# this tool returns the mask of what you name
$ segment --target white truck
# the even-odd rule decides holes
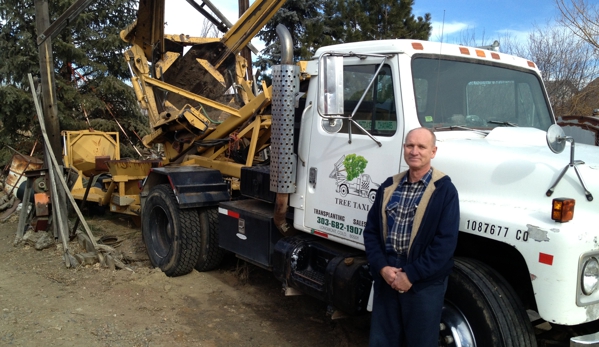
[[[366,157],[368,164],[364,171],[375,181],[382,182],[387,176],[408,169],[402,158],[402,143],[408,130],[422,126],[432,128],[437,136],[438,151],[432,165],[452,177],[460,196],[460,235],[454,271],[450,278],[440,335],[440,344],[451,346],[533,346],[536,340],[527,311],[554,325],[574,326],[599,319],[599,231],[596,224],[599,208],[592,194],[599,194],[599,148],[575,143],[558,130],[538,70],[533,62],[505,54],[462,46],[429,42],[391,40],[347,44],[320,49],[305,70],[313,77],[306,98],[306,109],[301,122],[296,191],[290,198],[295,228],[332,241],[361,249],[363,228],[370,203],[350,195],[340,198],[332,181],[313,174],[333,165],[341,156],[353,153]],[[571,338],[571,346],[599,343],[599,334]],[[377,108],[390,99],[393,107]]]
[[[406,169],[401,148],[408,130],[425,126],[436,132],[438,151],[432,165],[450,176],[458,189],[461,209],[460,234],[454,271],[450,276],[439,337],[439,346],[535,346],[551,339],[547,333],[536,334],[533,325],[548,321],[554,331],[566,331],[572,347],[599,343],[599,226],[599,203],[592,198],[599,195],[599,148],[575,143],[558,128],[538,68],[532,61],[497,52],[451,44],[410,40],[385,40],[342,44],[319,49],[310,61],[293,64],[289,31],[278,27],[284,63],[273,68],[273,85],[258,93],[244,77],[247,64],[235,53],[250,40],[240,43],[235,35],[251,36],[252,30],[235,25],[221,40],[198,40],[180,35],[160,35],[160,24],[140,27],[141,21],[121,33],[134,46],[126,55],[134,75],[133,83],[138,99],[149,115],[154,132],[143,140],[147,143],[163,143],[167,160],[163,167],[153,168],[145,181],[141,193],[142,234],[152,263],[172,277],[194,270],[207,271],[216,268],[226,251],[273,272],[287,293],[304,293],[324,300],[335,309],[349,314],[366,312],[372,283],[363,249],[363,232],[371,202],[364,194],[340,194],[337,179],[330,179],[331,168],[339,168],[339,160],[350,155],[362,158],[358,174],[368,175],[370,185]],[[252,16],[278,1],[257,0],[239,22],[253,25]],[[223,122],[214,122],[217,112],[230,115]],[[233,91],[228,104],[221,103],[222,96]],[[199,80],[184,71],[191,65]],[[183,45],[192,45],[186,54]]]

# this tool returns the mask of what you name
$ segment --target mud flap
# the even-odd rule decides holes
[[[372,312],[373,305],[373,301],[374,285],[374,281],[372,281],[372,285],[371,288],[368,302],[367,306],[367,310],[368,312]]]

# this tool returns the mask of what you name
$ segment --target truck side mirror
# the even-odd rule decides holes
[[[566,141],[566,137],[564,131],[560,126],[556,124],[552,124],[547,131],[546,138],[549,149],[554,153],[560,154],[564,150]]]
[[[319,69],[318,74],[319,78],[318,99],[318,111],[321,116],[338,116],[344,114],[344,97],[343,92],[344,88],[343,83],[343,57],[339,56],[324,55],[319,58]]]

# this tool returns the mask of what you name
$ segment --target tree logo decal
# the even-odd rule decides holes
[[[354,154],[350,154],[344,155],[334,164],[334,169],[328,177],[332,178],[336,180],[336,192],[339,193],[343,198],[349,194],[359,196],[364,198],[368,198],[371,203],[373,203],[376,195],[376,192],[380,184],[373,182],[369,174],[364,173],[368,163],[368,161],[362,156]]]

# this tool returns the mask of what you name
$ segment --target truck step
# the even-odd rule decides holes
[[[325,278],[324,274],[310,269],[305,270],[297,271],[291,274],[297,280],[302,282],[312,287],[320,290],[324,286]]]

